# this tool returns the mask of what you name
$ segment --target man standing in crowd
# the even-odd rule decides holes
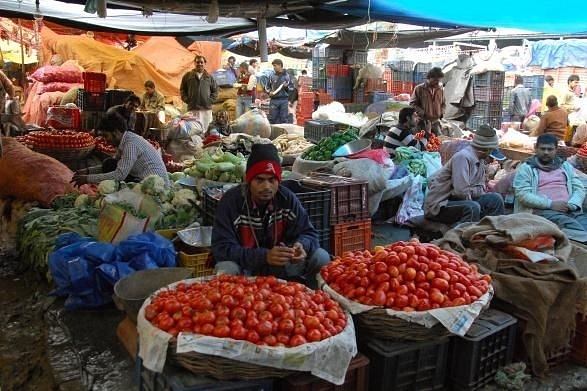
[[[547,105],[546,107],[546,102],[547,98],[551,95],[558,97],[559,91],[555,88],[554,83],[554,79],[551,75],[546,75],[544,81],[545,79],[545,84],[544,86],[542,102],[541,113],[545,113],[548,109]]]
[[[279,278],[288,279],[303,279],[306,285],[313,289],[317,288],[316,275],[322,266],[330,262],[330,255],[319,246],[318,235],[301,203],[293,192],[281,184],[282,172],[276,147],[272,144],[253,144],[251,153],[248,159],[244,183],[230,189],[220,199],[216,211],[212,235],[212,250],[216,272],[232,275],[274,275]]]
[[[254,75],[257,73],[258,69],[258,60],[254,58],[249,60],[249,73],[250,73]]]
[[[249,72],[249,64],[246,62],[242,62],[239,67],[239,76],[236,82],[240,85],[237,91],[237,95],[236,116],[237,118],[249,110],[251,105],[254,103],[253,98],[256,87],[256,76]]]
[[[510,94],[510,98],[509,107],[510,118],[512,122],[523,122],[529,110],[531,102],[531,93],[529,88],[524,87],[523,82],[523,78],[519,75],[515,75],[515,86],[512,90]]]
[[[238,79],[238,73],[239,73],[235,65],[236,63],[236,58],[233,56],[229,56],[227,60],[227,63],[223,68],[228,71],[231,72],[234,77],[234,80]]]
[[[197,55],[194,60],[195,64],[195,68],[185,74],[182,79],[180,86],[180,93],[182,101],[186,103],[188,111],[193,112],[195,116],[199,117],[204,129],[207,129],[212,119],[212,106],[218,95],[218,87],[213,77],[204,69],[206,62],[205,56]]]
[[[426,218],[452,226],[465,222],[478,222],[482,217],[500,215],[504,214],[504,201],[499,193],[486,193],[486,161],[492,154],[496,156],[500,154],[498,150],[498,138],[494,129],[487,125],[481,125],[479,129],[474,136],[471,144],[458,152],[438,171],[427,180],[429,188],[424,201],[424,210]]]
[[[145,138],[127,130],[124,120],[117,113],[111,112],[106,114],[97,135],[104,137],[111,144],[117,147],[116,157],[112,159],[106,159],[102,165],[79,170],[72,179],[78,186],[88,183],[98,183],[104,180],[110,179],[122,181],[140,181],[150,175],[158,175],[164,180],[166,187],[170,186],[167,171],[160,151],[156,150]]]
[[[425,151],[431,132],[426,132],[425,136],[418,141],[414,136],[419,119],[418,115],[414,107],[405,107],[400,110],[398,118],[398,124],[390,128],[384,140],[384,148],[389,153],[392,158],[395,156],[395,149],[402,146],[413,147],[421,151]]]
[[[571,113],[580,109],[576,101],[575,89],[578,87],[580,79],[578,75],[573,74],[568,77],[567,84],[567,89],[561,93],[561,101],[560,106],[568,112],[566,113]]]
[[[145,92],[142,97],[140,109],[147,111],[158,112],[165,109],[164,99],[163,95],[156,91],[154,82],[151,80],[147,80],[144,84]]]
[[[538,136],[535,146],[535,155],[523,162],[518,169],[513,181],[513,187],[515,192],[514,213],[525,212],[532,213],[543,217],[556,224],[569,238],[582,242],[587,242],[587,217],[583,212],[582,207],[585,196],[585,189],[580,179],[575,173],[573,166],[568,162],[556,155],[559,140],[553,134],[547,133]]]
[[[552,133],[559,139],[563,140],[567,131],[568,119],[568,115],[565,110],[558,106],[557,96],[551,95],[547,97],[546,104],[549,110],[542,114],[539,124],[534,135],[540,135],[546,133]]]
[[[288,122],[289,93],[292,88],[291,80],[289,75],[283,67],[283,62],[279,59],[275,59],[272,63],[274,71],[270,78],[266,91],[269,95],[270,99],[270,105],[269,120],[271,124],[282,124]]]
[[[136,114],[136,110],[140,107],[141,102],[139,97],[133,94],[127,97],[127,98],[123,104],[110,107],[106,112],[106,116],[113,115],[117,115],[124,121],[125,127],[123,131],[127,130],[133,132],[135,131],[135,126],[137,118]]]
[[[440,118],[442,119],[445,106],[444,92],[440,82],[444,75],[440,67],[433,67],[427,74],[427,81],[415,87],[410,100],[410,106],[414,107],[420,119],[422,124],[421,128],[425,129],[429,133],[433,133],[438,136],[441,132]]]

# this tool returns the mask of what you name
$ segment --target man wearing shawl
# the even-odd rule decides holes
[[[513,182],[515,192],[514,213],[527,212],[541,216],[555,223],[571,239],[582,242],[587,242],[587,218],[582,209],[585,193],[584,187],[571,164],[556,155],[558,141],[555,135],[550,133],[546,133],[538,136],[535,147],[535,154],[520,165]]]

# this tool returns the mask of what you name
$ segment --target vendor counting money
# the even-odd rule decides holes
[[[245,178],[246,182],[230,189],[223,196],[217,206],[212,236],[212,251],[216,272],[234,275],[238,274],[251,275],[270,275],[289,280],[303,280],[308,287],[317,288],[316,275],[322,266],[330,262],[330,255],[320,247],[316,229],[312,226],[307,213],[294,193],[281,184],[282,174],[277,150],[273,144],[254,144],[247,162]]]

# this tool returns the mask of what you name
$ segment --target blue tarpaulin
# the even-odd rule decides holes
[[[573,39],[567,40],[543,40],[532,43],[532,59],[529,66],[538,66],[544,69],[548,69],[564,67],[585,67],[587,64],[587,40]]]

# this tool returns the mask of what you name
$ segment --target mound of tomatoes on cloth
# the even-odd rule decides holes
[[[348,299],[367,305],[384,307],[399,311],[425,311],[436,308],[457,306],[470,304],[478,299],[488,291],[492,277],[478,273],[476,266],[465,262],[460,256],[441,249],[433,244],[421,243],[414,239],[407,242],[397,242],[383,247],[379,246],[372,251],[367,250],[363,251],[347,252],[341,257],[336,258],[321,270],[321,276],[330,288]]]
[[[172,289],[162,290],[145,306],[144,317],[155,326],[174,336],[181,332],[190,332],[222,338],[232,338],[238,340],[245,340],[258,345],[292,347],[309,342],[317,342],[340,333],[347,325],[347,316],[338,303],[323,291],[312,291],[301,283],[281,281],[272,276],[262,277],[252,277],[219,275],[209,280],[194,283],[180,282]]]
[[[35,148],[56,149],[76,149],[87,148],[95,145],[94,137],[88,133],[69,130],[45,130],[41,131],[32,131],[17,140],[27,145]]]
[[[97,136],[96,138],[95,136],[96,146],[96,150],[105,154],[113,156],[115,155],[117,148],[113,145],[108,142],[105,138],[101,136]]]
[[[427,144],[426,149],[429,152],[434,152],[439,151],[440,146],[442,143],[438,137],[434,134],[433,133],[429,136]],[[426,136],[426,132],[423,130],[417,133],[414,137],[415,139],[420,140],[424,137]]]

